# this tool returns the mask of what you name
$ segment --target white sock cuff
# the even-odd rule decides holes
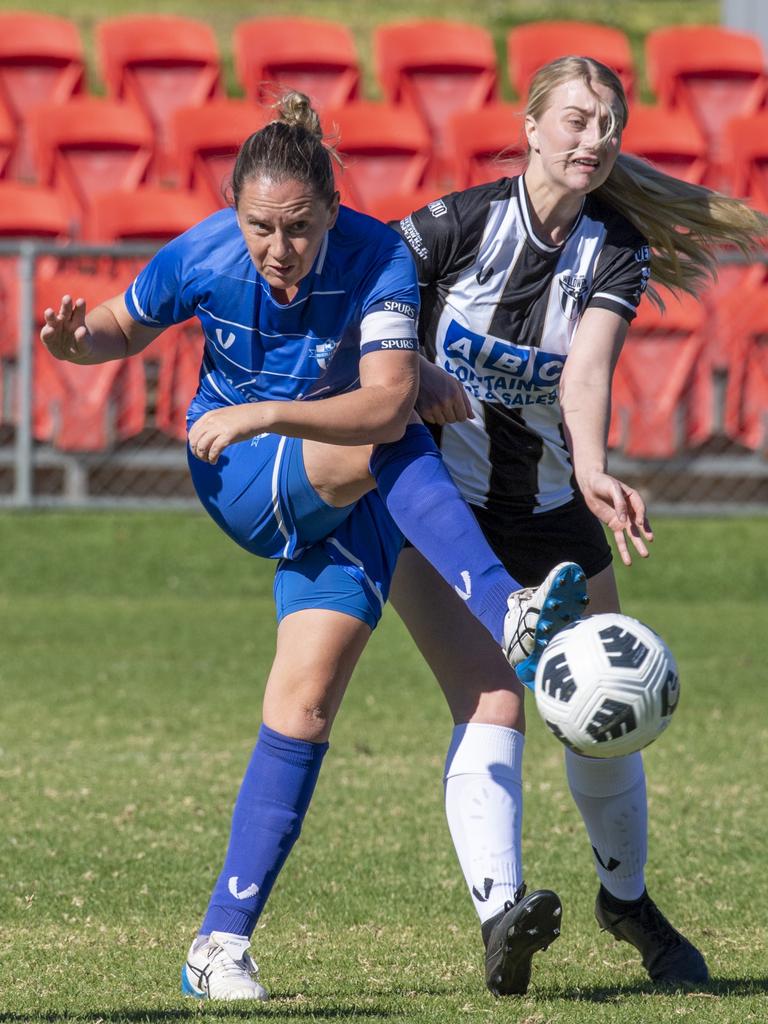
[[[565,761],[568,780],[571,790],[590,797],[612,797],[628,791],[644,780],[644,770],[641,752],[620,757],[603,759],[583,757],[565,749]]]
[[[444,780],[461,775],[476,774],[502,775],[520,783],[522,776],[522,761],[525,739],[524,734],[508,727],[481,723],[465,723],[454,727],[445,765]]]

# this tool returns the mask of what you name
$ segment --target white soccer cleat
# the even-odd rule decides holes
[[[511,594],[508,600],[508,611],[505,618],[503,649],[509,663],[514,667],[521,682],[532,689],[538,662],[549,641],[564,628],[581,617],[588,603],[585,572],[574,562],[564,562],[554,567],[539,587],[522,589]]]
[[[270,997],[258,980],[258,968],[248,953],[250,942],[249,937],[229,933],[213,931],[206,941],[194,940],[181,974],[182,993],[201,999],[224,1001],[247,1000],[265,1001]]]

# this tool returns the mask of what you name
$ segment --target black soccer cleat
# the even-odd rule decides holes
[[[600,927],[614,936],[617,941],[626,941],[636,947],[642,956],[642,961],[652,981],[661,986],[692,988],[706,984],[709,980],[709,972],[704,958],[698,949],[672,926],[645,891],[638,901],[627,903],[617,901],[601,886],[596,900],[595,915]]]
[[[559,936],[562,913],[561,901],[555,893],[549,890],[536,890],[526,896],[524,884],[515,894],[514,901],[507,901],[503,910],[482,925],[482,934],[486,949],[486,984],[494,996],[525,995],[530,981],[532,956],[537,952],[545,950]]]

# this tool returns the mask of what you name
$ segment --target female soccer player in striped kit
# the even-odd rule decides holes
[[[568,557],[585,567],[592,612],[619,612],[619,599],[603,524],[613,533],[621,559],[630,565],[632,549],[645,558],[652,535],[641,495],[606,471],[606,451],[612,370],[649,278],[696,294],[714,273],[713,243],[724,242],[749,250],[766,231],[766,219],[738,201],[674,179],[618,152],[629,111],[621,83],[610,69],[588,58],[566,57],[543,67],[532,81],[524,120],[530,155],[524,174],[443,197],[394,225],[412,249],[422,293],[419,335],[433,366],[422,370],[418,411],[436,426],[445,462],[474,511],[492,547],[515,578],[525,582],[539,578],[543,567]],[[456,723],[445,767],[446,810],[453,840],[482,926],[488,987],[499,996],[526,992],[533,955],[558,937],[561,918],[559,897],[548,889],[525,894],[521,861],[523,688],[450,591],[414,549],[401,553],[391,598],[442,686]],[[600,884],[595,913],[601,927],[636,946],[652,979],[659,984],[700,984],[709,977],[703,955],[671,926],[647,894],[644,876],[648,831],[644,769],[641,754],[608,760],[589,759],[564,751],[569,786],[586,827]]]
[[[523,591],[497,559],[446,471],[430,434],[413,413],[420,361],[416,329],[419,295],[412,259],[398,234],[375,220],[339,206],[330,151],[323,143],[321,126],[306,97],[291,92],[280,103],[280,117],[243,143],[232,177],[234,208],[218,212],[162,248],[126,291],[86,314],[84,303],[65,295],[58,312],[48,308],[40,338],[56,357],[84,364],[130,357],[151,343],[167,326],[197,315],[206,337],[198,391],[189,410],[189,466],[201,502],[220,527],[248,552],[277,560],[275,596],[279,620],[276,655],[267,683],[260,734],[236,802],[229,848],[202,925],[183,970],[183,990],[193,996],[227,1000],[267,998],[248,952],[249,939],[273,884],[300,831],[327,747],[331,726],[355,664],[380,617],[404,533],[454,588],[523,676],[530,678],[547,639],[582,612],[586,599],[584,573],[573,562],[548,568],[544,584]]]

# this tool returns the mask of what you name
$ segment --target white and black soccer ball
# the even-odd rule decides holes
[[[547,726],[562,743],[579,754],[601,758],[625,755],[639,750],[653,742],[668,725],[679,701],[680,688],[676,662],[667,645],[654,631],[636,619],[620,614],[594,614],[567,627],[549,643],[538,664],[535,680],[535,695],[537,707]]]

